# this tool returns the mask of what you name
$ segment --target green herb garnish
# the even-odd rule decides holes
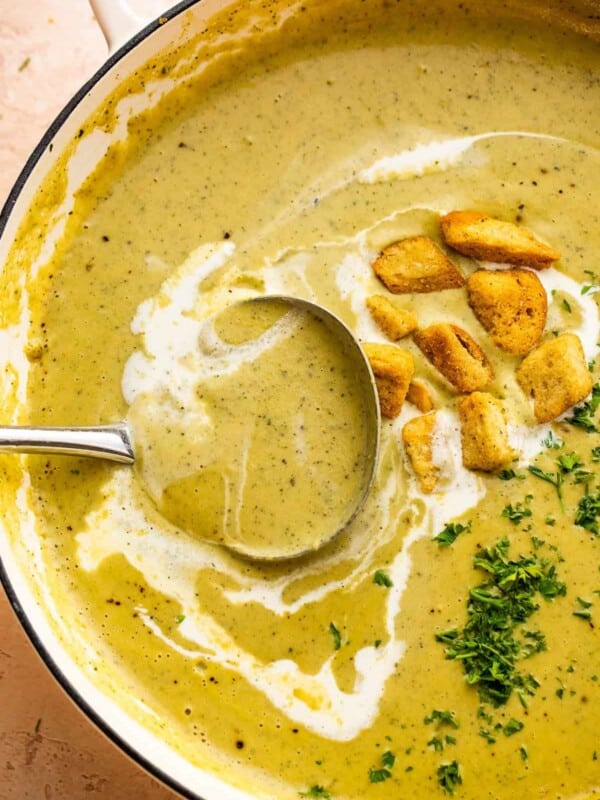
[[[542,445],[549,449],[559,449],[564,446],[563,440],[554,436],[554,433],[550,430],[547,437],[542,440]]]
[[[434,541],[436,541],[440,547],[447,547],[453,544],[460,534],[471,531],[471,520],[468,523],[464,525],[461,523],[448,523],[441,532],[434,537]]]
[[[574,408],[572,417],[567,417],[565,421],[576,427],[580,427],[589,433],[598,433],[600,431],[595,421],[595,416],[597,411],[600,406],[600,381],[593,386],[590,400]]]
[[[589,531],[596,536],[600,535],[598,520],[600,516],[600,487],[595,494],[586,493],[579,501],[575,517],[575,524]]]
[[[299,792],[300,797],[313,798],[321,798],[324,800],[331,800],[331,796],[330,792],[321,785],[314,785],[305,792]]]
[[[437,723],[437,726],[447,725],[455,729],[460,727],[455,715],[454,711],[443,710],[445,711],[434,709],[429,715],[424,718],[424,723],[427,724]]]
[[[578,609],[572,612],[574,616],[587,620],[591,620],[591,612],[587,609]]]
[[[528,471],[537,478],[549,483],[555,487],[557,494],[562,506],[562,493],[561,489],[563,481],[563,474],[560,470],[555,473],[547,472],[536,466],[529,466]]]
[[[506,724],[503,728],[503,733],[508,737],[513,735],[521,731],[524,727],[524,723],[513,718],[511,718]]]
[[[377,585],[389,588],[393,586],[393,582],[387,573],[382,570],[377,570],[374,575],[373,582]]]
[[[524,518],[532,516],[532,512],[527,504],[531,501],[532,497],[531,495],[527,495],[524,503],[518,502],[514,505],[510,504],[506,506],[501,513],[501,516],[510,520],[514,525],[518,525]]]
[[[381,767],[377,768],[369,768],[369,781],[372,783],[381,783],[388,779],[392,776],[391,770],[395,764],[396,758],[392,752],[388,750],[381,757]]]
[[[480,729],[479,734],[481,737],[485,739],[487,743],[491,745],[496,743],[496,738],[486,729]]]
[[[333,622],[330,622],[329,631],[333,638],[333,642],[334,650],[339,650],[341,646],[341,636],[340,632],[337,628]]]
[[[369,768],[369,781],[374,784],[383,782],[391,777],[391,772],[386,768]]]
[[[519,670],[519,662],[546,646],[542,633],[529,631],[523,632],[520,626],[539,608],[535,596],[540,595],[547,600],[566,594],[565,584],[557,580],[555,567],[547,560],[533,556],[510,559],[508,555],[509,543],[506,538],[493,547],[479,551],[474,558],[474,567],[486,572],[489,578],[471,590],[467,606],[468,620],[462,630],[454,629],[436,635],[436,640],[446,645],[446,658],[461,661],[469,684],[476,686],[482,701],[498,706],[507,702],[514,690],[524,703],[526,695],[533,695],[538,685],[534,677]]]
[[[589,293],[593,293],[600,290],[600,278],[598,278],[592,270],[584,270],[584,273],[588,275],[590,279],[590,283],[583,286],[581,290],[581,295],[585,295]]]
[[[457,761],[453,761],[451,762],[440,765],[437,771],[438,783],[446,793],[452,796],[456,786],[462,784],[462,779],[460,767]]]
[[[514,479],[520,480],[524,480],[526,476],[523,474],[517,474],[514,469],[503,469],[498,473],[498,477],[500,480],[507,481]]]

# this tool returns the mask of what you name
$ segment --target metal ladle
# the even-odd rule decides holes
[[[376,384],[368,360],[351,331],[338,317],[321,306],[301,299],[278,295],[271,295],[254,298],[262,302],[273,301],[306,311],[324,323],[340,345],[352,366],[364,400],[365,412],[362,422],[365,443],[363,478],[353,506],[342,524],[323,519],[322,535],[309,552],[319,549],[336,537],[356,515],[364,503],[373,483],[377,463],[379,447],[380,413]],[[126,423],[121,422],[116,424],[90,427],[38,427],[16,426],[0,427],[0,452],[11,453],[47,454],[97,458],[124,464],[134,464],[135,454],[130,429]],[[304,555],[309,551],[292,552],[284,548],[277,552],[271,551],[268,557],[245,551],[239,543],[233,548],[237,554],[255,559],[282,560]],[[247,299],[244,303],[255,301]]]

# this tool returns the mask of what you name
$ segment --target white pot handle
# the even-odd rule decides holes
[[[91,7],[106,40],[111,54],[115,51],[136,33],[142,29],[152,19],[142,17],[135,13],[131,8],[127,0],[89,0]]]

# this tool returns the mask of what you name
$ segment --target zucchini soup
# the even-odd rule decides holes
[[[18,379],[8,346],[2,354],[4,414],[23,425],[79,425],[128,420],[135,435],[136,469],[81,459],[1,456],[5,526],[62,644],[92,683],[184,759],[256,797],[299,798],[461,797],[466,800],[600,797],[599,682],[600,368],[598,183],[600,178],[600,55],[597,19],[586,3],[407,3],[304,0],[303,4],[249,1],[216,14],[198,38],[163,53],[124,82],[112,99],[135,96],[147,82],[175,81],[151,109],[130,118],[126,138],[112,147],[77,193],[59,238],[41,252],[50,217],[63,198],[68,151],[35,197],[3,270],[2,336],[27,321],[27,379]],[[361,409],[345,422],[341,395],[354,392],[351,374],[334,381],[310,371],[309,360],[332,344],[316,333],[309,346],[281,331],[281,320],[239,327],[226,316],[233,303],[268,294],[290,295],[319,303],[341,317],[363,345],[377,381],[383,417],[376,480],[363,508],[337,539],[318,551],[280,564],[242,558],[221,545],[251,522],[258,497],[291,532],[315,525],[326,508],[340,499],[365,444],[324,435],[305,439],[322,417],[353,426]],[[289,422],[295,444],[275,459],[263,458],[270,436]],[[259,358],[276,346],[286,348],[289,369],[258,369]],[[81,129],[80,146],[110,123],[103,109]],[[335,458],[341,483],[324,485],[318,465]],[[36,531],[19,545],[25,516]],[[255,527],[259,538],[269,534],[264,516]]]

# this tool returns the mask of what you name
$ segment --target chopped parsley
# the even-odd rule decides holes
[[[523,761],[527,761],[528,757],[528,752],[525,746],[521,746],[519,749],[519,753]]]
[[[509,737],[521,731],[524,727],[524,723],[513,718],[511,718],[506,724],[503,728],[503,731],[506,736]]]
[[[593,605],[593,603],[582,598],[578,596],[576,599],[578,604],[579,604],[579,608],[573,611],[573,615],[586,620],[591,620],[591,612],[590,610]]]
[[[593,462],[600,462],[600,446],[597,446],[591,449],[591,457]]]
[[[373,582],[377,585],[389,588],[393,586],[393,582],[387,573],[382,570],[376,570],[374,575]]]
[[[498,473],[498,477],[500,480],[507,481],[514,479],[520,480],[524,480],[526,476],[522,473],[520,474],[516,473],[514,469],[503,469]]]
[[[461,523],[448,523],[441,532],[434,537],[434,541],[436,541],[440,547],[448,547],[454,543],[460,534],[471,531],[471,520],[468,523],[464,525]]]
[[[444,711],[435,709],[429,715],[424,718],[424,723],[427,724],[437,723],[437,726],[447,725],[455,729],[459,729],[459,724],[453,711],[444,710]]]
[[[573,312],[570,304],[565,297],[562,301],[562,307],[569,313]]]
[[[341,646],[341,636],[340,632],[337,628],[333,622],[330,622],[329,629],[330,634],[332,635],[333,641],[334,650],[339,650]]]
[[[532,498],[532,495],[526,495],[524,503],[518,502],[513,506],[512,504],[508,504],[501,513],[501,516],[510,520],[514,525],[518,525],[524,518],[532,516],[532,511],[528,506]]]
[[[467,682],[476,687],[483,702],[488,702],[497,707],[507,702],[515,690],[524,704],[526,695],[533,695],[539,684],[533,675],[519,671],[519,662],[545,647],[545,640],[540,632],[522,631],[522,625],[539,607],[535,596],[540,595],[547,600],[567,594],[565,584],[557,580],[555,567],[546,559],[541,559],[536,556],[521,556],[517,559],[508,558],[509,540],[503,539],[491,548],[480,550],[474,557],[475,568],[485,571],[489,577],[470,591],[467,607],[468,618],[463,630],[454,629],[436,635],[436,640],[446,645],[446,658],[460,661],[466,674]]]
[[[574,426],[583,428],[587,433],[596,433],[600,432],[595,419],[596,413],[600,405],[600,382],[597,382],[592,389],[590,400],[574,408],[572,416],[564,420]]]
[[[587,620],[591,620],[591,612],[587,609],[578,609],[572,612],[574,616]]]
[[[584,465],[578,454],[573,452],[569,454],[563,454],[556,460],[559,470],[562,474],[572,474],[574,478],[575,483],[587,483],[594,477],[592,473],[584,469]]]
[[[386,768],[369,768],[369,781],[374,784],[383,782],[391,777],[391,772]]]
[[[185,619],[186,618],[184,614],[180,614],[175,617],[175,623],[178,625],[180,625]]]
[[[392,777],[392,774],[391,770],[394,766],[396,759],[395,755],[391,751],[387,750],[381,757],[381,766],[377,768],[369,768],[369,779],[370,783],[381,783]]]
[[[584,285],[581,290],[581,295],[585,295],[589,293],[593,293],[600,290],[600,278],[591,270],[584,270],[585,274],[589,275],[590,283]]]
[[[594,478],[593,473],[584,469],[584,465],[579,455],[574,452],[563,454],[556,459],[555,463],[557,467],[557,472],[552,472],[546,471],[536,466],[529,466],[528,471],[536,477],[554,486],[556,490],[561,506],[563,505],[562,488],[565,475],[571,474],[576,484],[587,483]]]
[[[542,441],[542,445],[549,449],[558,449],[563,448],[564,444],[563,440],[555,436],[551,429],[546,437]]]
[[[549,483],[555,487],[561,506],[563,501],[562,496],[562,492],[563,474],[560,470],[555,473],[547,472],[536,466],[529,466],[528,471],[537,478]]]
[[[432,746],[435,751],[439,752],[443,751],[445,746],[450,745],[456,744],[456,738],[450,735],[446,735],[443,739],[437,736],[432,737],[427,743],[427,746]]]
[[[301,797],[312,798],[321,798],[324,800],[331,800],[331,796],[330,792],[321,785],[314,785],[305,792],[299,792]]]
[[[595,494],[586,493],[579,501],[575,517],[575,525],[583,528],[589,531],[596,536],[600,535],[598,520],[600,516],[600,487]]]
[[[453,762],[441,764],[437,771],[438,782],[444,791],[446,793],[452,796],[456,786],[462,784],[462,779],[460,767],[457,761],[455,759]]]

